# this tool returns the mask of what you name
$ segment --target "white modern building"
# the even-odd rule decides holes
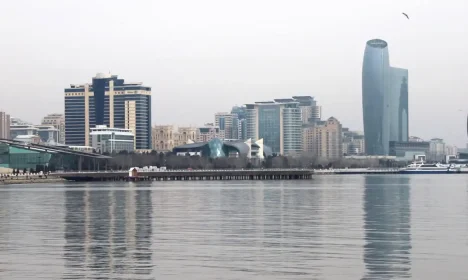
[[[22,135],[37,135],[38,131],[37,127],[34,126],[29,124],[11,124],[10,127],[10,135],[11,139],[15,139],[17,136]]]
[[[91,128],[90,136],[93,149],[98,153],[118,153],[122,151],[133,152],[135,149],[135,136],[131,129],[115,128],[109,128],[105,125],[99,125],[94,128]]]

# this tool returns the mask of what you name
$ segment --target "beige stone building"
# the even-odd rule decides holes
[[[333,159],[341,158],[343,154],[342,147],[342,125],[336,118],[332,117],[327,120],[307,127],[303,127],[303,149],[304,153],[318,157],[318,158]]]
[[[165,152],[172,151],[174,147],[186,144],[192,141],[196,141],[197,137],[197,128],[193,127],[178,127],[171,125],[159,125],[152,128],[152,145],[153,149],[159,152]]]

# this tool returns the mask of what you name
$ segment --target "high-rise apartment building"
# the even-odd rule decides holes
[[[233,126],[232,139],[247,140],[247,134],[246,107],[244,106],[234,106],[231,111],[231,115],[232,113],[234,117],[233,120]]]
[[[390,67],[389,60],[388,43],[379,39],[374,39],[367,42],[364,56],[362,74],[362,91],[363,113],[364,131],[365,137],[366,153],[370,155],[389,155],[389,141],[408,141],[408,71],[405,69]]]
[[[302,152],[302,127],[301,110],[298,102],[293,99],[275,99],[274,101],[262,102],[258,102],[246,105],[247,137],[255,141],[264,138],[264,145],[271,147],[273,152],[283,155],[294,155]]]
[[[215,126],[218,126],[220,129],[220,139],[236,139],[238,138],[234,138],[235,132],[238,131],[238,127],[235,127],[234,124],[237,124],[236,120],[238,115],[234,114],[225,112],[215,113]]]
[[[332,117],[327,120],[318,122],[314,125],[308,127],[304,127],[303,132],[303,141],[305,153],[315,156],[319,158],[330,159],[337,159],[343,157],[342,132],[342,125],[336,118]]]
[[[10,126],[11,124],[10,115],[9,115],[4,112],[0,112],[0,138],[6,139],[10,139],[11,138],[10,133]]]
[[[140,83],[125,83],[124,79],[120,79],[117,75],[110,75],[99,73],[93,79],[91,84],[72,85],[65,89],[65,136],[66,144],[79,146],[81,145],[90,146],[90,128],[100,125],[105,125],[110,128],[121,128],[130,129],[135,136],[135,145],[136,149],[151,149],[152,144],[151,137],[151,87],[145,86]]]
[[[292,96],[295,101],[299,102],[299,106],[301,110],[301,114],[302,123],[305,124],[313,123],[321,120],[321,106],[317,106],[317,101],[311,96]]]
[[[62,114],[53,113],[46,116],[42,119],[41,125],[47,125],[55,127],[59,132],[58,139],[58,143],[64,144],[65,142],[65,116]]]

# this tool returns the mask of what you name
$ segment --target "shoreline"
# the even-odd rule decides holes
[[[23,178],[17,178],[0,180],[0,186],[16,185],[21,184],[35,184],[54,183],[65,182],[68,180],[58,177],[52,177],[48,178],[27,178],[29,179]]]

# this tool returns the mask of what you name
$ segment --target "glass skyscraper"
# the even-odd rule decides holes
[[[124,128],[132,130],[135,136],[135,149],[151,149],[151,88],[138,83],[126,83],[116,75],[97,74],[93,79],[92,84],[73,85],[65,89],[65,132],[66,144],[70,145],[79,146],[84,145],[89,147],[90,141],[90,129],[98,125],[105,125],[111,128]]]
[[[367,42],[364,57],[362,73],[362,96],[363,116],[365,140],[365,150],[368,155],[389,155],[389,141],[408,141],[408,70],[399,68],[390,67],[389,60],[388,43],[379,39],[374,39]]]
[[[302,152],[302,127],[301,110],[298,103],[292,99],[275,99],[274,101],[262,102],[258,102],[246,105],[247,137],[254,141],[263,139],[265,145],[271,147],[273,153],[277,153],[283,155],[290,155]]]

